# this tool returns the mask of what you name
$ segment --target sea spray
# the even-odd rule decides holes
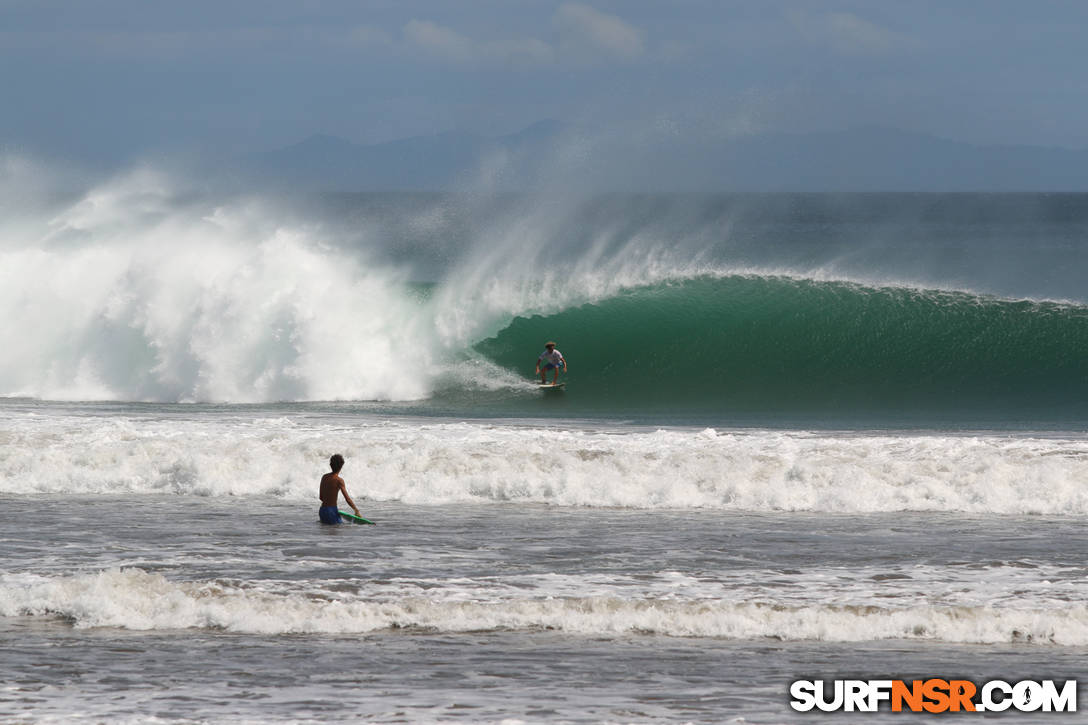
[[[8,321],[0,335],[6,354],[0,362],[0,393],[38,398],[234,402],[310,399],[410,399],[427,395],[433,349],[411,329],[418,324],[419,299],[407,291],[399,271],[368,263],[364,254],[343,255],[324,245],[309,230],[279,225],[266,205],[256,201],[216,207],[178,201],[165,178],[141,174],[94,191],[50,220],[38,239],[5,239],[0,248],[0,306]]]
[[[311,400],[411,400],[430,397],[440,385],[463,385],[462,364],[489,365],[470,346],[527,310],[553,311],[610,294],[629,285],[690,273],[691,262],[665,262],[661,250],[632,239],[620,240],[622,254],[603,255],[617,241],[602,233],[600,242],[539,275],[549,230],[524,239],[508,211],[437,273],[441,278],[420,284],[413,260],[400,258],[379,230],[369,230],[365,218],[350,229],[310,220],[257,197],[193,195],[163,173],[141,169],[89,189],[81,198],[40,208],[35,216],[0,229],[0,310],[9,321],[0,332],[0,396],[24,396],[44,399],[238,403]],[[434,208],[423,202],[411,208],[426,228]],[[516,249],[517,244],[541,247],[529,258]]]

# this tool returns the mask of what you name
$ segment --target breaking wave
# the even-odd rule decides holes
[[[896,639],[964,643],[1029,643],[1074,646],[1088,645],[1088,609],[1082,604],[1036,608],[1003,608],[988,606],[806,604],[802,605],[704,600],[626,598],[617,596],[529,597],[491,601],[461,601],[417,595],[370,599],[364,589],[353,595],[342,586],[335,592],[279,591],[259,588],[259,584],[222,581],[177,582],[139,569],[115,569],[92,574],[50,577],[27,574],[0,576],[0,616],[57,616],[80,628],[115,627],[138,630],[169,630],[204,628],[259,634],[310,633],[369,633],[394,629],[446,632],[532,630],[551,630],[586,636],[609,636],[654,634],[667,636],[852,642]]]
[[[172,494],[214,496],[272,495],[297,500],[313,498],[313,474],[334,451],[347,456],[345,474],[353,492],[375,500],[420,504],[517,502],[567,506],[838,512],[926,511],[1007,514],[1088,515],[1088,443],[1082,438],[979,435],[828,434],[774,431],[552,429],[526,425],[370,423],[334,424],[286,418],[208,417],[151,419],[34,414],[11,416],[0,425],[0,492],[12,494]]]

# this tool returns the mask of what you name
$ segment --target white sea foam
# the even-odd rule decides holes
[[[144,170],[92,190],[80,201],[31,227],[4,228],[0,246],[0,307],[7,321],[0,333],[0,394],[66,399],[257,401],[318,398],[412,399],[426,395],[432,349],[412,331],[420,303],[405,292],[400,272],[367,262],[366,253],[343,255],[327,247],[312,229],[279,221],[268,204],[245,199],[220,206],[182,203],[166,177]]]
[[[1082,602],[1044,608],[987,606],[834,604],[818,603],[787,605],[770,602],[672,598],[629,598],[618,596],[521,597],[492,600],[461,600],[421,595],[370,600],[365,593],[262,590],[255,583],[179,582],[134,568],[62,577],[46,577],[28,574],[0,576],[0,613],[4,616],[59,616],[79,627],[116,627],[140,630],[207,628],[262,634],[322,632],[365,633],[404,627],[446,632],[546,629],[591,636],[653,634],[682,637],[840,641],[906,639],[961,643],[1024,642],[1076,646],[1088,644],[1088,608]]]
[[[17,414],[0,421],[0,491],[7,493],[170,493],[213,496],[269,494],[291,499],[311,499],[315,480],[331,453],[342,452],[349,462],[344,472],[353,493],[373,499],[417,504],[519,502],[574,506],[840,512],[924,511],[1011,514],[1088,515],[1088,442],[1081,438],[1033,438],[978,435],[826,434],[770,431],[658,430],[561,430],[531,426],[360,421],[325,423],[289,418],[244,419],[222,415],[151,420],[136,418]]]

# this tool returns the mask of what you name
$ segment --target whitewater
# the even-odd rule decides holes
[[[607,230],[574,262],[545,271],[544,259],[553,253],[543,239],[526,237],[521,221],[501,220],[458,259],[436,285],[418,285],[426,260],[397,264],[383,244],[387,230],[339,229],[278,210],[273,201],[257,198],[191,201],[166,176],[146,169],[93,189],[72,203],[37,210],[37,219],[11,221],[0,245],[0,304],[11,320],[0,341],[8,352],[0,369],[0,395],[45,399],[247,403],[293,400],[412,400],[429,396],[444,375],[460,382],[496,372],[471,354],[471,345],[516,315],[554,311],[573,302],[602,298],[622,288],[698,273],[703,269],[686,262],[657,261],[660,251],[636,238],[621,241]],[[443,215],[425,200],[409,210],[425,228],[431,215]],[[513,240],[532,252],[509,249]]]
[[[1088,439],[1083,435],[1025,437],[1000,434],[825,433],[769,430],[655,429],[575,423],[562,426],[525,423],[405,421],[309,413],[266,417],[268,410],[218,412],[199,415],[151,405],[126,416],[85,407],[76,415],[64,405],[7,405],[8,416],[1,423],[0,494],[172,494],[215,497],[268,497],[309,502],[313,497],[313,467],[333,452],[341,451],[364,478],[356,485],[372,500],[427,505],[516,502],[562,506],[649,509],[689,508],[740,511],[798,511],[840,513],[927,511],[985,514],[1037,514],[1083,516],[1088,514]]]
[[[296,197],[210,188],[149,167],[88,183],[9,157],[0,174],[0,639],[0,720],[24,723],[93,722],[802,722],[786,703],[791,680],[850,678],[1084,679],[1088,643],[1088,306],[1088,201],[1082,195],[667,195],[579,197],[377,194]],[[318,525],[317,482],[333,452],[345,455],[347,488],[375,527]],[[570,361],[565,393],[542,394],[533,383],[533,362],[550,338]]]

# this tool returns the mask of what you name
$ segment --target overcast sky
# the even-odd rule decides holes
[[[122,157],[162,148],[231,154],[282,147],[316,133],[334,134],[362,144],[456,129],[491,135],[508,134],[543,118],[651,134],[723,137],[779,131],[836,130],[875,123],[980,144],[1023,144],[1088,148],[1088,2],[1044,0],[826,0],[585,0],[579,3],[550,0],[186,0],[180,3],[139,0],[0,0],[0,146],[59,156]]]

